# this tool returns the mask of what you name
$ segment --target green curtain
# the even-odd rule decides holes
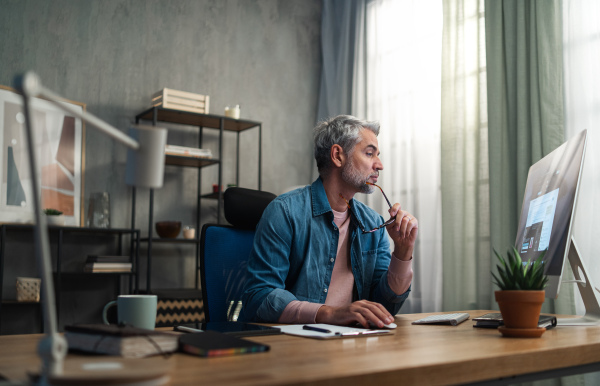
[[[503,254],[514,244],[529,167],[564,142],[562,35],[561,0],[485,0],[488,115],[488,137],[490,192],[490,227],[491,247]],[[552,301],[545,302],[545,312],[575,313],[571,295],[564,308],[555,306]],[[562,286],[568,291],[569,286]]]

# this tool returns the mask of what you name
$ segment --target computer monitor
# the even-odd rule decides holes
[[[546,291],[546,298],[557,298],[562,281],[565,260],[569,260],[586,308],[586,314],[583,318],[573,319],[559,319],[560,325],[600,324],[600,298],[596,292],[578,252],[572,233],[572,228],[585,155],[587,139],[587,130],[584,130],[531,166],[528,175],[516,241],[516,247],[524,261],[536,260],[545,250],[544,259],[545,271],[549,279]]]

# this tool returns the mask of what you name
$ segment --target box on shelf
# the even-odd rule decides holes
[[[22,302],[40,302],[40,289],[41,279],[37,278],[23,277],[16,277],[16,289],[17,301]]]
[[[209,114],[209,96],[166,88],[164,88],[152,95],[152,106],[198,113],[205,114]]]

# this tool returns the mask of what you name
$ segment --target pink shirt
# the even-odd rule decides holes
[[[349,210],[338,212],[333,209],[334,221],[339,230],[339,236],[336,260],[334,264],[330,285],[328,289],[325,305],[332,306],[343,306],[351,303],[354,284],[354,279],[351,268],[350,251],[348,242]],[[287,305],[279,319],[279,323],[299,324],[304,323],[315,323],[316,315],[319,309],[323,304],[294,300]],[[406,261],[399,260],[393,254],[388,270],[388,282],[392,290],[399,295],[407,291],[413,278],[412,260]]]

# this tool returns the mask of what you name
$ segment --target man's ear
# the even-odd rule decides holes
[[[330,155],[333,164],[338,167],[342,167],[345,163],[347,159],[347,157],[343,149],[340,145],[336,144],[334,144],[331,149]]]

